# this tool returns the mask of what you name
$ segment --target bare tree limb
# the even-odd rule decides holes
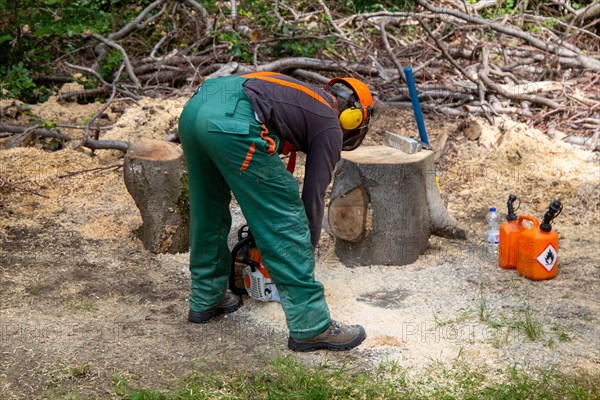
[[[106,86],[110,86],[110,84],[104,80],[100,74],[94,70],[90,68],[80,66],[71,64],[67,62],[64,64],[70,68],[80,71],[88,73],[94,76],[101,84]]]
[[[201,4],[194,0],[184,0],[199,12],[202,19],[204,23],[206,28],[205,31],[205,36],[209,36],[212,29],[212,23],[210,22],[209,15],[206,9]]]
[[[475,12],[478,12],[490,7],[498,4],[498,0],[480,0],[473,4],[467,5],[467,8]]]
[[[111,169],[118,169],[124,166],[123,165],[122,163],[103,167],[98,167],[77,171],[75,171],[64,174],[59,175],[58,178],[61,179],[81,174],[90,172],[94,172],[106,170]]]
[[[430,38],[432,38],[444,56],[461,74],[481,88],[482,86],[481,82],[472,76],[459,64],[450,55],[443,44],[439,40],[431,31],[425,23],[418,17],[418,20],[422,28],[423,28]],[[485,86],[481,89],[485,90]]]
[[[298,57],[294,58],[281,59],[270,63],[259,66],[256,70],[259,71],[280,71],[288,69],[306,68],[310,69],[326,71],[339,71],[343,65],[343,67],[357,72],[358,73],[368,75],[378,75],[378,69],[357,63],[341,63],[304,57]]]
[[[600,15],[600,1],[596,0],[591,4],[584,8],[576,11],[576,15],[575,22],[576,24],[580,24],[587,20],[599,17]]]
[[[136,29],[141,26],[141,21],[154,9],[162,4],[166,0],[157,0],[150,4],[140,12],[136,18],[131,22],[119,30],[108,35],[108,40],[112,41],[121,39]]]
[[[328,19],[330,23],[338,33],[344,40],[348,41],[348,39],[342,29],[335,23],[330,11],[326,4],[325,4],[323,0],[319,0],[319,3],[328,17]],[[349,49],[351,53],[355,60],[358,59],[357,55],[353,47],[351,46],[350,45]]]
[[[41,128],[35,127],[24,127],[12,125],[4,124],[0,124],[0,132],[7,132],[17,134],[25,133],[30,131],[35,135],[42,137],[50,137],[58,139],[62,141],[69,141],[72,139],[67,135],[59,132]]]
[[[129,143],[124,141],[110,140],[99,140],[90,138],[89,131],[92,124],[110,105],[114,100],[117,90],[117,82],[125,64],[123,63],[115,75],[115,77],[110,97],[106,102],[90,119],[86,125],[83,138],[80,144],[93,150],[100,149],[117,149],[126,152],[129,146]]]
[[[0,192],[8,192],[12,191],[22,193],[27,193],[35,195],[41,197],[45,198],[49,198],[49,197],[34,190],[29,188],[22,187],[22,183],[32,183],[31,181],[27,181],[15,183],[5,179],[0,175]]]
[[[305,79],[307,79],[323,84],[327,84],[330,80],[330,78],[328,78],[316,72],[304,70],[302,69],[296,69],[291,72],[291,74],[296,75]]]
[[[488,75],[489,68],[488,51],[484,46],[482,53],[483,68],[479,72],[479,76],[487,86],[496,92],[509,99],[519,101],[527,101],[536,104],[540,104],[552,108],[560,108],[561,106],[557,103],[549,99],[537,96],[535,96],[523,93],[521,94],[507,90],[500,85],[493,82]]]
[[[123,60],[130,78],[132,80],[136,87],[141,88],[142,85],[134,72],[131,63],[127,54],[123,47],[111,40],[94,33],[91,33],[91,36],[105,44],[118,50],[122,55],[124,60]]]
[[[279,0],[275,0],[274,5],[274,13],[278,21],[277,28],[280,29],[282,28],[283,24],[285,24],[285,20],[282,17],[279,11]]]
[[[493,22],[486,20],[478,15],[473,15],[464,13],[457,10],[435,6],[424,0],[416,0],[417,3],[433,13],[450,15],[468,22],[486,26],[498,32],[519,38],[539,49],[543,50],[561,57],[561,62],[567,60],[572,60],[581,67],[596,71],[600,71],[600,61],[585,55],[581,51],[577,52],[567,49],[563,46],[550,43],[537,38],[530,34],[514,27]]]
[[[399,73],[400,81],[407,81],[404,75],[404,71],[400,63],[394,54],[387,37],[386,26],[385,28],[386,22],[383,18],[380,23],[380,31],[382,36],[382,40],[384,44],[386,51],[392,60]]]

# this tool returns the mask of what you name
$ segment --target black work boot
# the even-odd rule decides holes
[[[217,306],[210,310],[202,312],[189,311],[188,321],[195,323],[206,323],[210,321],[219,315],[231,313],[235,311],[241,307],[243,303],[242,297],[234,294],[230,292],[226,292],[226,294],[224,298]]]
[[[345,325],[335,321],[332,322],[326,331],[314,337],[306,339],[297,339],[290,337],[288,341],[288,347],[294,351],[305,352],[323,349],[338,351],[351,349],[361,344],[366,337],[365,329],[359,325]]]

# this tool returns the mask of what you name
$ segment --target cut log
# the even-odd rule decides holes
[[[146,249],[156,253],[178,253],[187,252],[189,248],[189,208],[187,174],[182,150],[174,144],[160,140],[145,139],[129,146],[124,162],[124,178],[126,186],[141,214],[143,223],[139,235]]]
[[[335,251],[345,265],[403,265],[413,263],[427,249],[429,236],[433,233],[444,237],[465,239],[465,234],[447,210],[441,198],[435,177],[434,152],[423,150],[414,154],[408,154],[394,148],[383,146],[371,146],[344,153],[336,169],[328,215],[329,226],[336,239]]]

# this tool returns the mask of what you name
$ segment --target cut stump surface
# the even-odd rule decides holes
[[[465,238],[464,231],[457,227],[456,221],[449,215],[442,200],[435,179],[434,152],[424,150],[411,155],[387,146],[371,146],[344,153],[336,169],[328,216],[330,228],[336,239],[336,254],[345,265],[405,265],[413,262],[426,250],[430,233],[452,238]]]
[[[143,224],[139,235],[146,249],[156,253],[177,253],[186,252],[189,247],[189,211],[187,191],[187,174],[182,150],[173,143],[151,139],[146,139],[135,143],[130,146],[125,156],[124,167],[124,177],[126,186],[141,213]]]

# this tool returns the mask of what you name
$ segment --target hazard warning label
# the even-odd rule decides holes
[[[557,250],[550,243],[541,254],[537,257],[537,261],[549,272],[553,269],[557,261],[558,257]]]

